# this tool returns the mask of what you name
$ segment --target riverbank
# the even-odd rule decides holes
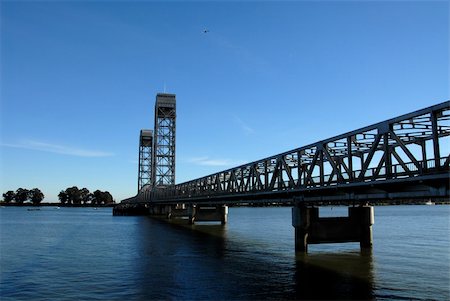
[[[113,207],[118,204],[66,204],[48,202],[42,203],[36,205],[28,202],[20,204],[21,203],[10,203],[0,202],[0,206],[9,207]]]
[[[434,200],[424,199],[409,199],[407,200],[399,200],[377,201],[369,201],[368,204],[375,206],[385,206],[408,205],[450,205],[450,199],[438,199]],[[294,206],[294,202],[256,202],[254,203],[248,202],[236,204],[229,204],[228,207],[290,207]],[[354,204],[359,204],[359,201],[352,201],[330,202],[322,202],[318,201],[307,203],[310,204],[314,204],[315,206],[324,207],[330,206],[334,207],[339,206],[350,206]]]
[[[35,205],[29,202],[24,203],[20,204],[16,203],[6,203],[0,201],[0,206],[9,207],[78,207],[115,207],[121,203],[105,204],[65,204],[49,202],[42,203]],[[450,205],[450,200],[443,199],[435,200],[422,200],[407,200],[385,201],[369,202],[370,205],[377,206],[385,206],[408,205]],[[284,203],[280,202],[258,202],[256,203],[251,203],[231,204],[227,206],[232,207],[290,207],[294,206],[293,202],[288,202]],[[321,207],[334,206],[332,207],[341,206],[348,206],[352,204],[351,202],[340,202],[336,203],[326,202],[318,202],[314,205]]]

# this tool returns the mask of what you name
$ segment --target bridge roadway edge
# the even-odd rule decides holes
[[[385,200],[387,202],[397,203],[403,199],[413,199],[417,198],[436,199],[448,199],[450,196],[450,175],[447,170],[438,174],[418,176],[413,178],[397,179],[381,181],[373,181],[362,183],[352,183],[323,187],[313,187],[276,191],[269,191],[244,194],[240,193],[224,195],[204,196],[185,198],[154,200],[150,202],[143,201],[123,202],[123,204],[130,203],[152,204],[156,205],[171,204],[197,204],[218,205],[222,204],[231,205],[244,202],[253,203],[269,202],[286,203],[291,203],[292,201],[303,202],[325,202],[336,203],[348,201],[349,202],[365,202]]]

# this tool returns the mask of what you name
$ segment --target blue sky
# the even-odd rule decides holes
[[[0,191],[39,187],[46,196],[45,201],[56,201],[59,191],[73,185],[110,191],[117,201],[136,194],[138,139],[140,128],[153,128],[153,110],[156,93],[166,91],[177,95],[176,179],[177,183],[295,148],[441,102],[449,99],[449,1],[341,1],[235,2],[75,1],[1,1],[1,166]]]

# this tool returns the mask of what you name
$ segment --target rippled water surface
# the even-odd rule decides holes
[[[229,208],[229,224],[223,226],[214,224],[189,226],[171,224],[146,217],[113,217],[110,209],[41,207],[40,211],[29,211],[23,207],[0,208],[0,300],[151,300],[155,299],[192,300],[204,299],[219,300],[242,299],[421,299],[450,300],[450,253],[449,224],[450,206],[389,206],[375,208],[374,243],[373,253],[361,253],[358,243],[310,245],[308,255],[295,254],[290,208]],[[346,216],[346,208],[327,207],[320,210],[322,216]]]

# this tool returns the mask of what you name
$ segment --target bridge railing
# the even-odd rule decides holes
[[[423,174],[428,174],[437,172],[445,169],[449,170],[449,166],[448,162],[449,157],[440,159],[440,165],[438,169],[435,168],[435,160],[431,159],[426,161],[419,161],[419,167],[413,162],[403,164],[399,164],[391,165],[390,173],[387,172],[387,168],[384,166],[379,169],[379,171],[376,167],[367,169],[361,182],[379,181],[391,179],[395,179],[408,177],[415,176]],[[331,175],[325,175],[325,186],[331,186],[341,184],[346,184],[353,183],[347,180],[341,183],[335,182],[330,182],[331,178]],[[361,174],[361,170],[353,171],[353,178],[358,178]],[[348,174],[344,172],[343,174],[344,178],[349,179]],[[320,177],[317,176],[313,178],[318,182]],[[390,177],[386,176],[391,173]]]
[[[421,168],[417,168],[416,164],[412,162],[404,164],[396,164],[391,166],[392,172],[395,176],[388,177],[384,167],[377,171],[377,168],[371,168],[367,170],[364,177],[359,181],[363,183],[375,181],[393,180],[397,179],[408,178],[414,175],[432,174],[441,171],[450,171],[449,163],[449,157],[439,159],[442,165],[437,170],[434,166],[435,160],[431,159],[420,163]],[[271,189],[255,189],[236,191],[231,192],[222,190],[202,189],[197,190],[194,195],[190,190],[172,189],[165,189],[158,194],[158,200],[169,199],[179,199],[194,198],[200,196],[214,196],[238,194],[256,192],[268,192],[293,190],[303,186],[295,182],[296,187],[289,187],[289,181],[283,181],[283,184],[276,183]],[[324,179],[326,183],[322,186],[319,182],[320,178],[319,176],[314,177],[315,184],[310,184],[304,189],[326,187],[355,183],[347,180],[343,182],[329,181],[332,179],[331,175],[325,175]],[[353,178],[358,178],[362,171],[353,171]]]
[[[140,201],[183,199],[207,196],[215,196],[293,190],[299,190],[351,184],[362,185],[368,182],[401,179],[441,172],[449,172],[450,101],[443,103],[357,130],[280,154],[173,186],[144,192],[139,194]]]

